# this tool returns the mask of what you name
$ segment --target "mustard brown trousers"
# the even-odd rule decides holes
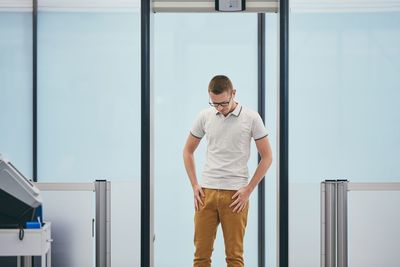
[[[200,205],[199,211],[195,211],[194,222],[195,229],[194,238],[195,251],[194,258],[194,267],[211,267],[211,258],[218,225],[221,223],[223,234],[225,247],[225,251],[227,267],[244,267],[243,250],[243,243],[248,214],[249,202],[246,206],[245,209],[238,213],[233,211],[233,207],[228,206],[234,201],[232,197],[236,192],[236,190],[227,190],[203,188],[205,195],[202,200],[204,205]]]

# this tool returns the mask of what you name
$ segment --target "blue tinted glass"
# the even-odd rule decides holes
[[[112,220],[111,229],[112,235],[111,260],[112,266],[138,266],[140,251],[140,120],[140,15],[137,11],[124,11],[122,12],[58,12],[40,11],[38,17],[38,179],[43,182],[92,182],[96,179],[106,179],[111,181],[111,212]]]
[[[400,115],[398,108],[400,101],[400,77],[398,73],[400,66],[400,12],[372,13],[307,13],[291,14],[290,45],[290,127],[290,152],[290,226],[291,260],[300,266],[319,266],[320,240],[320,182],[326,179],[347,179],[353,182],[382,182],[399,181],[400,173],[398,166],[398,151],[400,147]]]
[[[29,12],[0,12],[0,115],[0,153],[9,160],[28,178],[32,178],[32,14]]]
[[[83,12],[39,12],[38,47],[39,62],[38,71],[38,118],[39,147],[38,160],[39,180],[44,181],[92,181],[96,179],[121,180],[139,180],[140,172],[140,33],[139,14],[126,12],[115,13]]]

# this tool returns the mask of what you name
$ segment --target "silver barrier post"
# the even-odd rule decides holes
[[[95,184],[96,198],[96,267],[111,267],[111,243],[110,239],[111,227],[110,196],[111,187],[110,182],[103,180],[96,180]]]
[[[347,198],[348,180],[339,180],[337,183],[337,263],[338,263],[337,267],[348,267],[348,250],[347,241],[348,241],[347,237],[348,232],[347,231],[348,227],[347,222],[347,204],[348,206]]]
[[[329,180],[324,181],[326,182],[322,182],[321,191],[321,211],[322,209],[321,216],[321,267],[336,267],[336,191],[337,185],[335,181]]]
[[[321,267],[325,267],[325,259],[326,253],[325,242],[325,195],[326,189],[325,191],[326,186],[325,182],[321,182],[321,197],[320,201],[321,205],[320,208],[321,208],[320,212],[321,216],[321,224],[320,228],[321,234],[321,240],[320,246],[321,250],[320,259],[320,265]]]

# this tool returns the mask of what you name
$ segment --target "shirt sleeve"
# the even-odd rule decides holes
[[[192,127],[190,132],[192,136],[193,136],[199,139],[203,139],[202,138],[205,134],[204,125],[204,121],[205,115],[204,117],[204,112],[201,112],[197,117]]]
[[[257,112],[256,115],[253,121],[252,130],[252,135],[255,141],[256,141],[265,137],[268,136],[268,133],[260,116]]]

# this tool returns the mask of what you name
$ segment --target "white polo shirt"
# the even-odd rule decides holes
[[[194,124],[191,130],[192,136],[200,139],[206,136],[207,144],[206,160],[202,173],[202,179],[201,186],[205,188],[218,189],[236,190],[248,184],[249,173],[247,164],[250,156],[250,148],[251,138],[258,140],[267,136],[268,134],[260,116],[257,112],[253,111],[242,106],[238,103],[234,111],[226,117],[214,108],[209,108],[201,111]]]

